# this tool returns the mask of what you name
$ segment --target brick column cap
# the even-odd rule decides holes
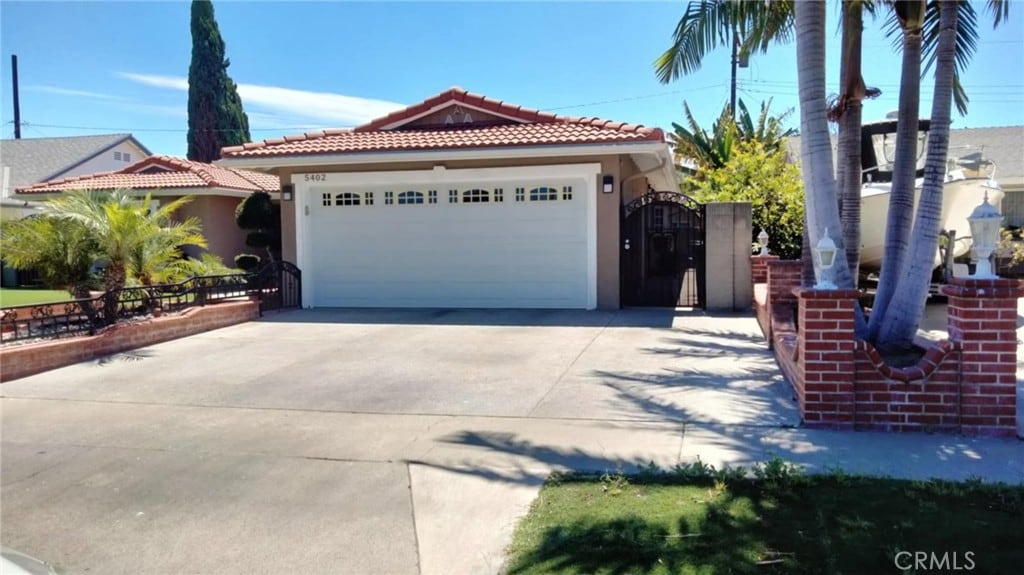
[[[1024,296],[1024,281],[1016,279],[1003,278],[987,279],[975,279],[968,277],[953,277],[949,283],[941,287],[941,294],[948,296],[965,298],[1004,299],[1016,299]]]
[[[754,254],[750,257],[755,260],[772,261],[780,259],[780,256],[772,254],[764,255]]]
[[[769,259],[766,263],[768,267],[777,268],[775,267],[784,268],[791,267],[798,268],[802,268],[802,262],[799,260],[771,259]]]

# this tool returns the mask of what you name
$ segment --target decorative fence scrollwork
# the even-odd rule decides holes
[[[192,277],[179,283],[130,287],[106,292],[95,298],[48,304],[21,306],[0,309],[0,343],[37,339],[48,339],[95,334],[99,329],[119,322],[177,312],[190,307],[203,306],[225,301],[236,301],[252,298],[259,302],[261,310],[301,307],[301,275],[297,267],[288,262],[271,262],[256,272]]]

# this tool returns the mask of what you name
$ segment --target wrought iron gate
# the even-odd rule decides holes
[[[621,279],[623,304],[629,306],[664,306],[703,307],[706,301],[705,272],[705,230],[704,206],[686,195],[674,192],[651,192],[627,204],[623,209],[622,224]]]
[[[294,308],[301,308],[301,272],[298,267],[287,261],[275,261],[267,263],[253,274],[254,279],[253,285],[259,295],[260,311]]]

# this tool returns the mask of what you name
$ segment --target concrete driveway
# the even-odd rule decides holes
[[[292,312],[2,384],[2,544],[48,561],[70,573],[496,573],[516,518],[524,513],[547,472],[561,468],[612,470],[650,461],[669,467],[697,456],[688,434],[714,449],[716,429],[783,430],[799,423],[791,395],[751,318],[669,310],[625,310],[617,312],[391,310]],[[743,456],[761,460],[760,448]]]

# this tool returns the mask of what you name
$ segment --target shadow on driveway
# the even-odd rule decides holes
[[[703,310],[680,308],[633,308],[618,310],[565,310],[503,309],[394,309],[318,308],[268,314],[259,321],[282,323],[305,323],[425,325],[480,326],[520,326],[599,327],[672,328],[674,323],[680,319],[708,316]]]

